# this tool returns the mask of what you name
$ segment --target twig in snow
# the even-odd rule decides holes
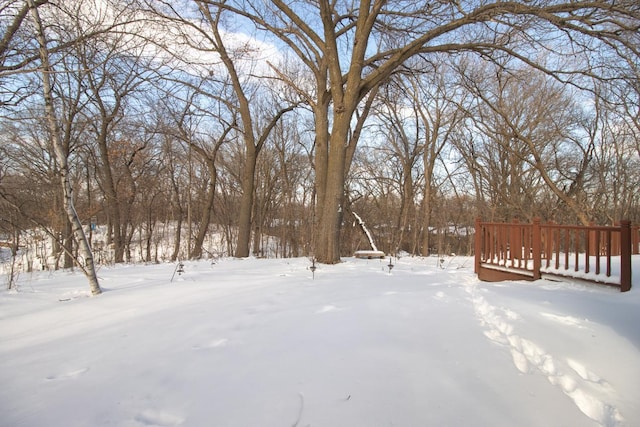
[[[458,266],[458,269],[466,268],[466,266],[468,259],[465,259],[463,263]]]
[[[451,254],[451,259],[449,260],[449,264],[448,262],[446,269],[447,268],[451,265],[452,261],[456,258],[456,254],[454,253]]]
[[[297,418],[295,422],[292,426],[293,427],[297,427],[301,419],[304,408],[304,396],[303,394],[299,392],[300,402],[300,406]]]

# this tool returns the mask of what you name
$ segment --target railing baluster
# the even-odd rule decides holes
[[[555,262],[556,271],[560,268],[560,229],[554,228],[553,231],[553,239],[554,249],[553,253],[556,259]]]
[[[608,229],[606,232],[606,258],[607,256],[606,265],[606,275],[607,277],[611,277],[611,268],[612,246],[612,235],[611,230]]]
[[[569,270],[569,264],[570,244],[570,239],[571,235],[570,230],[566,229],[565,231],[564,229],[565,235],[565,243],[564,247],[565,255],[565,270]]]
[[[590,255],[590,247],[591,249],[590,242],[591,244],[590,237],[590,232],[587,228],[587,230],[584,230],[585,242],[585,273],[589,274],[590,270],[590,265],[589,261]]]
[[[596,263],[595,267],[596,271],[596,275],[600,274],[600,230],[596,230],[595,232],[594,230],[595,238],[595,258]]]
[[[580,234],[577,229],[576,231],[575,229],[574,238],[575,239],[574,244],[575,248],[574,249],[575,256],[574,265],[574,270],[575,272],[579,271],[579,244]]]

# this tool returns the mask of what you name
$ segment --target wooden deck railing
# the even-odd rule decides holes
[[[535,280],[541,278],[543,274],[577,278],[594,282],[617,286],[624,292],[631,289],[631,255],[640,253],[640,227],[631,227],[630,221],[622,221],[619,226],[582,226],[560,225],[551,223],[541,224],[539,219],[535,219],[532,224],[515,222],[511,223],[501,223],[483,222],[477,218],[475,226],[475,270],[481,280],[493,281],[515,279]]]

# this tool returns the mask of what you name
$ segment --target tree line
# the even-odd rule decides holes
[[[16,252],[22,232],[37,230],[55,241],[56,267],[80,266],[88,277],[94,295],[101,291],[95,274],[96,252],[103,243],[112,250],[112,262],[131,261],[134,252],[146,262],[215,256],[206,242],[215,230],[228,256],[264,255],[268,247],[279,256],[310,256],[328,264],[355,250],[369,248],[354,216],[362,216],[380,248],[388,253],[470,252],[473,218],[528,221],[535,217],[563,223],[612,223],[624,218],[639,222],[640,150],[640,7],[636,1],[480,1],[428,2],[369,0],[352,1],[148,0],[1,0],[0,9],[0,232]],[[106,228],[107,241],[98,243],[91,232],[96,223]],[[174,247],[158,251],[169,234]]]

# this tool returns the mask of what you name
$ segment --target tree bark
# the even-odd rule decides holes
[[[255,147],[252,143],[246,143],[246,154],[241,184],[242,192],[238,217],[238,230],[237,243],[235,252],[235,256],[240,258],[249,256],[249,248],[251,237],[251,214],[253,209],[255,178],[255,173],[257,158],[257,153]]]
[[[316,163],[316,171],[323,175],[325,185],[319,189],[318,193],[323,195],[318,204],[321,208],[316,235],[316,255],[319,262],[332,264],[340,261],[341,229],[343,216],[346,162],[347,151],[345,142],[348,141],[348,122],[354,110],[350,112],[342,112],[335,117],[329,144],[328,155],[325,164]]]
[[[106,201],[106,205],[112,227],[111,240],[114,246],[114,263],[120,263],[124,261],[124,233],[122,229],[123,225],[122,223],[120,206],[112,172],[112,168],[110,163],[106,139],[106,134],[103,133],[98,139],[100,155],[102,161],[101,174],[103,177],[103,185]]]

